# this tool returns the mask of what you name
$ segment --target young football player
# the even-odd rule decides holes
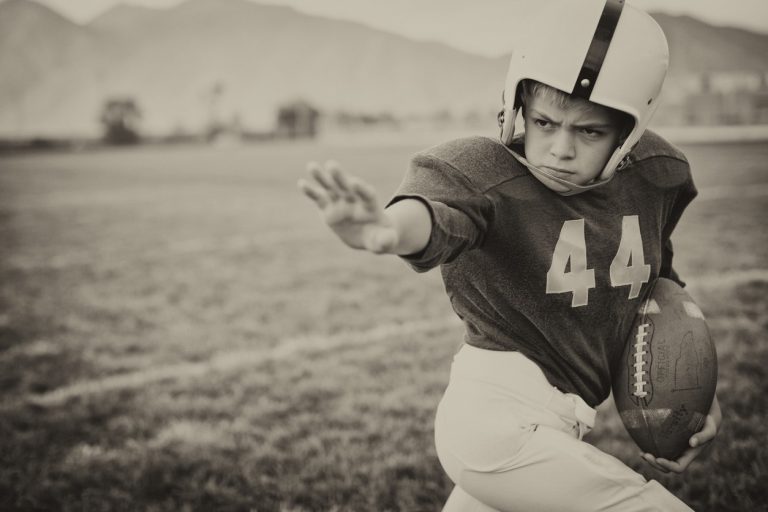
[[[340,170],[337,164],[310,165],[311,178],[298,185],[316,204],[329,227],[351,248],[401,255],[417,272],[439,267],[453,308],[466,326],[465,342],[454,358],[448,386],[438,407],[435,424],[436,454],[455,486],[444,511],[494,510],[513,511],[675,511],[691,509],[655,481],[649,481],[615,458],[581,440],[594,424],[595,407],[610,395],[612,369],[617,365],[639,301],[654,279],[661,276],[679,280],[673,270],[670,234],[696,192],[685,155],[645,128],[656,108],[668,61],[668,49],[663,33],[651,17],[619,0],[559,0],[526,24],[529,29],[515,47],[505,86],[500,141],[482,137],[454,140],[417,154],[398,192],[383,210],[372,187]],[[718,432],[721,413],[716,397],[702,430],[691,438],[690,447],[676,462],[643,455],[650,464],[662,471],[682,472]],[[521,113],[525,133],[514,135],[516,113]]]

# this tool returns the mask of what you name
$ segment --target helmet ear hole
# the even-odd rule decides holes
[[[525,105],[524,99],[525,93],[525,84],[528,80],[521,80],[516,89],[514,101],[514,107],[519,108],[524,111]]]
[[[620,128],[620,141],[625,141],[635,128],[637,124],[637,122],[635,118],[627,113],[616,110],[614,110],[617,120],[618,125]]]
[[[497,115],[497,121],[500,128],[500,139],[503,144],[507,146],[511,146],[515,131],[515,122],[517,117],[518,111],[523,108],[522,95],[522,84],[518,84],[515,95],[514,100],[512,105],[508,105],[506,101],[506,88],[502,92],[502,98],[503,108]]]
[[[499,113],[498,118],[500,126],[500,139],[503,144],[507,146],[511,146],[515,130],[515,123],[517,112],[515,109],[505,106],[505,108]]]
[[[517,109],[523,107],[524,103],[523,99],[525,94],[524,87],[524,82],[527,80],[521,80],[518,84],[515,93],[512,108]],[[506,107],[506,90],[502,90],[502,104],[505,109]]]

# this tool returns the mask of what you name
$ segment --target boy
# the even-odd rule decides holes
[[[643,293],[657,276],[674,278],[670,235],[686,206],[696,194],[685,157],[661,138],[644,130],[656,106],[667,67],[667,42],[653,19],[618,0],[560,0],[529,23],[530,32],[515,48],[505,86],[503,111],[499,115],[501,142],[479,137],[451,141],[416,155],[401,187],[386,209],[381,209],[371,187],[339,170],[337,164],[310,165],[311,181],[301,181],[299,187],[317,204],[330,228],[351,248],[401,255],[418,272],[440,266],[451,304],[466,326],[465,343],[454,358],[449,385],[438,407],[435,426],[437,455],[456,487],[443,510],[585,510],[691,510],[655,481],[649,482],[616,459],[580,440],[593,426],[596,406],[610,394],[611,375]],[[676,461],[643,457],[659,471],[682,472],[716,434],[722,417],[716,397],[703,429],[691,438],[691,448]],[[513,132],[517,112],[523,115],[525,133],[515,138]]]

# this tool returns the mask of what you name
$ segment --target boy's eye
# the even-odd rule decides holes
[[[546,120],[538,118],[534,118],[534,122],[538,127],[545,128],[549,126],[550,122]]]
[[[589,137],[594,138],[600,137],[603,133],[602,131],[589,128],[583,128],[582,131],[583,134]]]

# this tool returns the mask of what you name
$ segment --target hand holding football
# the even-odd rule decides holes
[[[714,397],[717,379],[717,360],[715,348],[702,312],[687,292],[671,280],[659,278],[653,285],[635,318],[619,365],[613,377],[613,392],[616,405],[627,431],[643,451],[670,460],[675,460],[688,448],[690,437],[701,429]]]

